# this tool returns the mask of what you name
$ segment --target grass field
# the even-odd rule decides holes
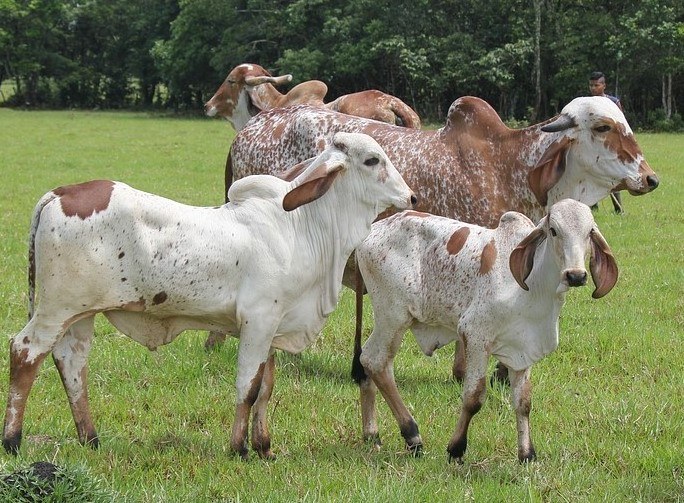
[[[247,463],[232,456],[227,448],[234,409],[236,344],[233,340],[209,354],[203,350],[204,333],[188,331],[171,344],[152,352],[116,332],[104,319],[98,321],[90,362],[90,403],[102,446],[96,451],[79,446],[63,387],[51,359],[44,364],[27,405],[23,446],[17,459],[0,452],[0,474],[44,460],[93,479],[97,492],[84,485],[85,497],[53,501],[197,502],[242,501],[489,501],[648,502],[684,501],[684,135],[636,135],[662,186],[645,197],[622,196],[627,214],[614,216],[609,200],[602,203],[595,217],[619,264],[621,275],[616,288],[602,300],[592,300],[590,287],[570,291],[562,316],[560,348],[533,368],[532,434],[540,459],[528,465],[517,464],[515,419],[505,387],[489,388],[487,401],[472,423],[464,465],[447,464],[446,446],[460,409],[460,386],[449,380],[453,351],[449,346],[426,359],[408,336],[397,360],[396,375],[402,395],[418,421],[425,444],[424,456],[417,460],[407,454],[394,419],[379,396],[380,427],[384,445],[378,453],[362,442],[357,389],[349,375],[353,322],[353,299],[347,290],[316,344],[299,356],[278,355],[276,384],[269,412],[276,462],[264,462],[252,455]],[[138,113],[24,112],[0,109],[0,158],[4,190],[0,203],[0,335],[5,341],[21,329],[26,319],[26,237],[32,207],[41,195],[55,186],[96,178],[111,178],[190,204],[213,206],[223,201],[223,167],[232,132],[227,123],[208,119],[175,119]],[[5,342],[0,355],[0,409],[3,414],[9,373]],[[373,323],[367,308],[366,328]]]

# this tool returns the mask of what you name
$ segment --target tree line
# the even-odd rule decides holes
[[[442,123],[450,104],[461,95],[474,95],[486,99],[508,121],[535,122],[553,115],[574,97],[588,94],[588,75],[596,69],[607,74],[608,92],[619,96],[631,124],[658,129],[677,129],[683,126],[678,106],[684,99],[684,3],[679,0],[641,0],[637,2],[571,0],[31,0],[0,0],[0,82],[11,80],[15,92],[4,103],[12,106],[64,108],[168,108],[198,112],[233,67],[244,62],[256,62],[276,74],[292,73],[295,83],[312,79],[323,80],[329,87],[327,99],[372,87],[393,94],[412,106],[423,119]]]

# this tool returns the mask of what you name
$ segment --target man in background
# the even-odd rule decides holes
[[[605,76],[603,72],[596,71],[591,73],[589,80],[589,88],[591,96],[601,96],[609,98],[614,103],[623,111],[622,106],[618,97],[611,95],[605,93],[606,85]],[[624,212],[621,201],[621,197],[619,191],[613,191],[610,196],[616,213],[621,214]],[[591,209],[597,209],[599,205],[594,205]]]

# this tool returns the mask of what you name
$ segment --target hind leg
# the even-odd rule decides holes
[[[80,442],[84,445],[89,445],[96,449],[99,444],[97,434],[91,416],[89,408],[87,384],[87,362],[92,340],[94,328],[94,316],[89,316],[73,324],[55,346],[53,350],[53,359],[58,370],[68,398]]]
[[[20,447],[22,436],[23,421],[27,399],[41,364],[54,345],[63,330],[60,324],[51,324],[40,321],[39,317],[34,316],[22,330],[10,341],[10,365],[8,397],[3,432],[3,447],[8,453],[17,454]]]

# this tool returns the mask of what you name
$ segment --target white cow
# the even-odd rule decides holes
[[[583,286],[587,280],[585,257],[591,252],[590,269],[596,288],[592,296],[597,299],[609,292],[617,281],[618,269],[610,249],[595,224],[589,207],[574,200],[566,199],[555,204],[537,226],[521,213],[506,212],[495,229],[489,229],[442,217],[411,211],[400,213],[374,224],[370,235],[356,251],[359,267],[373,304],[375,327],[361,352],[355,356],[372,380],[365,376],[360,380],[363,430],[364,437],[379,442],[374,396],[379,388],[395,417],[409,449],[418,454],[423,446],[418,426],[401,399],[394,380],[393,361],[406,330],[411,330],[423,352],[428,355],[449,342],[459,341],[465,357],[462,412],[448,447],[449,458],[461,462],[466,449],[468,425],[485,400],[487,361],[492,355],[509,370],[518,434],[518,457],[521,462],[535,459],[535,453],[529,430],[531,399],[530,369],[532,365],[557,348],[559,314],[569,287]]]
[[[81,443],[98,446],[98,439],[88,406],[86,362],[93,334],[94,314],[103,313],[116,328],[151,349],[170,342],[185,329],[220,330],[238,335],[237,406],[230,447],[246,458],[249,412],[254,407],[252,446],[262,458],[272,458],[266,412],[274,378],[274,348],[299,353],[315,339],[338,300],[344,266],[353,249],[366,237],[377,214],[392,205],[406,209],[416,198],[377,143],[366,135],[341,133],[320,156],[292,168],[298,175],[291,183],[269,175],[247,177],[232,186],[229,204],[214,208],[188,206],[111,181],[95,181],[58,188],[44,195],[34,210],[29,249],[30,321],[11,341],[9,394],[2,443],[7,451],[16,453],[20,446],[26,400],[41,362],[51,351],[64,384]],[[34,284],[37,288],[38,303],[34,311]]]

